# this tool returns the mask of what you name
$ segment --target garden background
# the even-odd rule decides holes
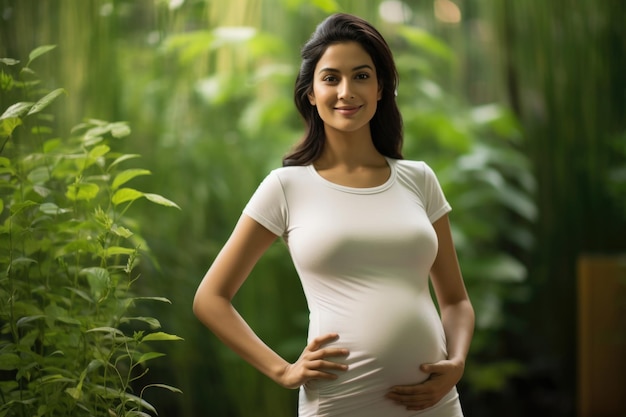
[[[69,356],[71,341],[54,347],[54,339],[75,332],[80,343],[104,343],[87,337],[89,309],[104,322],[119,313],[120,304],[105,304],[126,294],[116,279],[101,277],[104,270],[132,274],[132,296],[123,311],[134,311],[133,320],[115,320],[100,329],[118,328],[124,333],[160,329],[150,342],[159,352],[132,362],[138,369],[149,362],[148,372],[121,387],[137,394],[146,384],[164,384],[141,394],[162,416],[293,417],[297,392],[281,389],[224,348],[191,314],[194,290],[231,230],[249,196],[269,170],[280,165],[281,157],[302,134],[302,124],[293,105],[292,90],[301,46],[325,15],[340,11],[358,14],[377,25],[392,47],[400,73],[398,100],[404,119],[406,158],[426,160],[436,171],[453,209],[451,220],[464,276],[477,314],[477,330],[460,390],[467,416],[575,416],[578,396],[577,261],[586,253],[613,257],[626,251],[626,12],[622,0],[593,1],[377,0],[0,0],[1,97],[2,183],[0,308],[0,415],[82,415],[89,397],[104,396],[93,383],[106,361],[65,358],[77,366],[75,378],[49,364],[50,357]],[[283,244],[277,242],[265,256],[237,296],[235,304],[262,338],[291,360],[296,358],[305,342],[307,313],[300,285]],[[72,258],[85,263],[91,240],[104,241],[102,234],[84,235],[105,224],[108,235],[131,243],[93,252],[100,269],[83,268],[70,288],[44,270]],[[42,403],[38,386],[51,386],[65,405],[55,412]],[[96,178],[57,161],[72,159],[106,171]],[[74,229],[79,214],[97,211],[96,226]],[[130,158],[142,167],[113,177],[111,172]],[[124,182],[145,191],[130,195],[119,192]],[[37,166],[33,161],[49,160],[55,154],[54,165]],[[50,243],[64,234],[62,250]],[[119,356],[114,368],[135,355]],[[80,236],[86,246],[67,244]]]

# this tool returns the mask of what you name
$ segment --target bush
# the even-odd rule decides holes
[[[5,100],[12,101],[0,119],[0,416],[146,416],[157,411],[143,397],[144,390],[151,386],[181,392],[176,388],[163,384],[142,385],[140,380],[149,372],[145,363],[164,355],[152,350],[148,342],[182,340],[177,336],[161,332],[157,318],[132,315],[137,303],[170,303],[165,297],[138,297],[131,290],[139,276],[140,263],[149,253],[132,217],[127,214],[133,202],[142,199],[168,207],[178,206],[162,196],[127,187],[127,183],[137,177],[151,174],[147,169],[123,168],[139,155],[115,153],[112,142],[130,135],[127,123],[89,120],[77,126],[67,140],[54,136],[53,117],[43,111],[66,92],[61,88],[46,92],[30,64],[55,47],[43,46],[31,52],[28,63],[18,70],[19,60],[1,58],[0,87]],[[35,97],[35,101],[16,101],[12,97],[27,98]]]

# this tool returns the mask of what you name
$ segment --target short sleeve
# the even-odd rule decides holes
[[[425,196],[426,213],[431,223],[433,223],[447,213],[452,209],[450,205],[447,201],[439,182],[433,170],[428,165],[424,163],[424,186],[423,188]]]
[[[287,228],[287,222],[288,214],[287,205],[282,185],[278,176],[273,170],[261,183],[243,210],[243,213],[247,215],[278,236],[282,236]]]

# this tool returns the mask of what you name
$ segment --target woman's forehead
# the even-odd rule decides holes
[[[316,73],[324,70],[333,71],[356,71],[368,67],[375,71],[375,67],[371,57],[363,47],[358,42],[343,42],[341,43],[335,43],[328,46],[320,58],[316,66]]]

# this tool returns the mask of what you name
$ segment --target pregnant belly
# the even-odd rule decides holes
[[[307,388],[320,390],[331,395],[339,395],[367,391],[385,391],[394,384],[415,384],[423,381],[429,377],[418,369],[421,364],[434,362],[446,358],[446,349],[445,338],[439,317],[429,294],[416,294],[412,292],[399,292],[391,294],[385,291],[384,295],[374,294],[366,299],[350,300],[332,310],[320,310],[312,314],[310,326],[310,337],[334,332],[339,334],[339,339],[330,346],[349,348],[350,353],[348,357],[337,361],[348,364],[350,370],[339,374],[339,379],[332,381],[315,380],[307,384]]]

